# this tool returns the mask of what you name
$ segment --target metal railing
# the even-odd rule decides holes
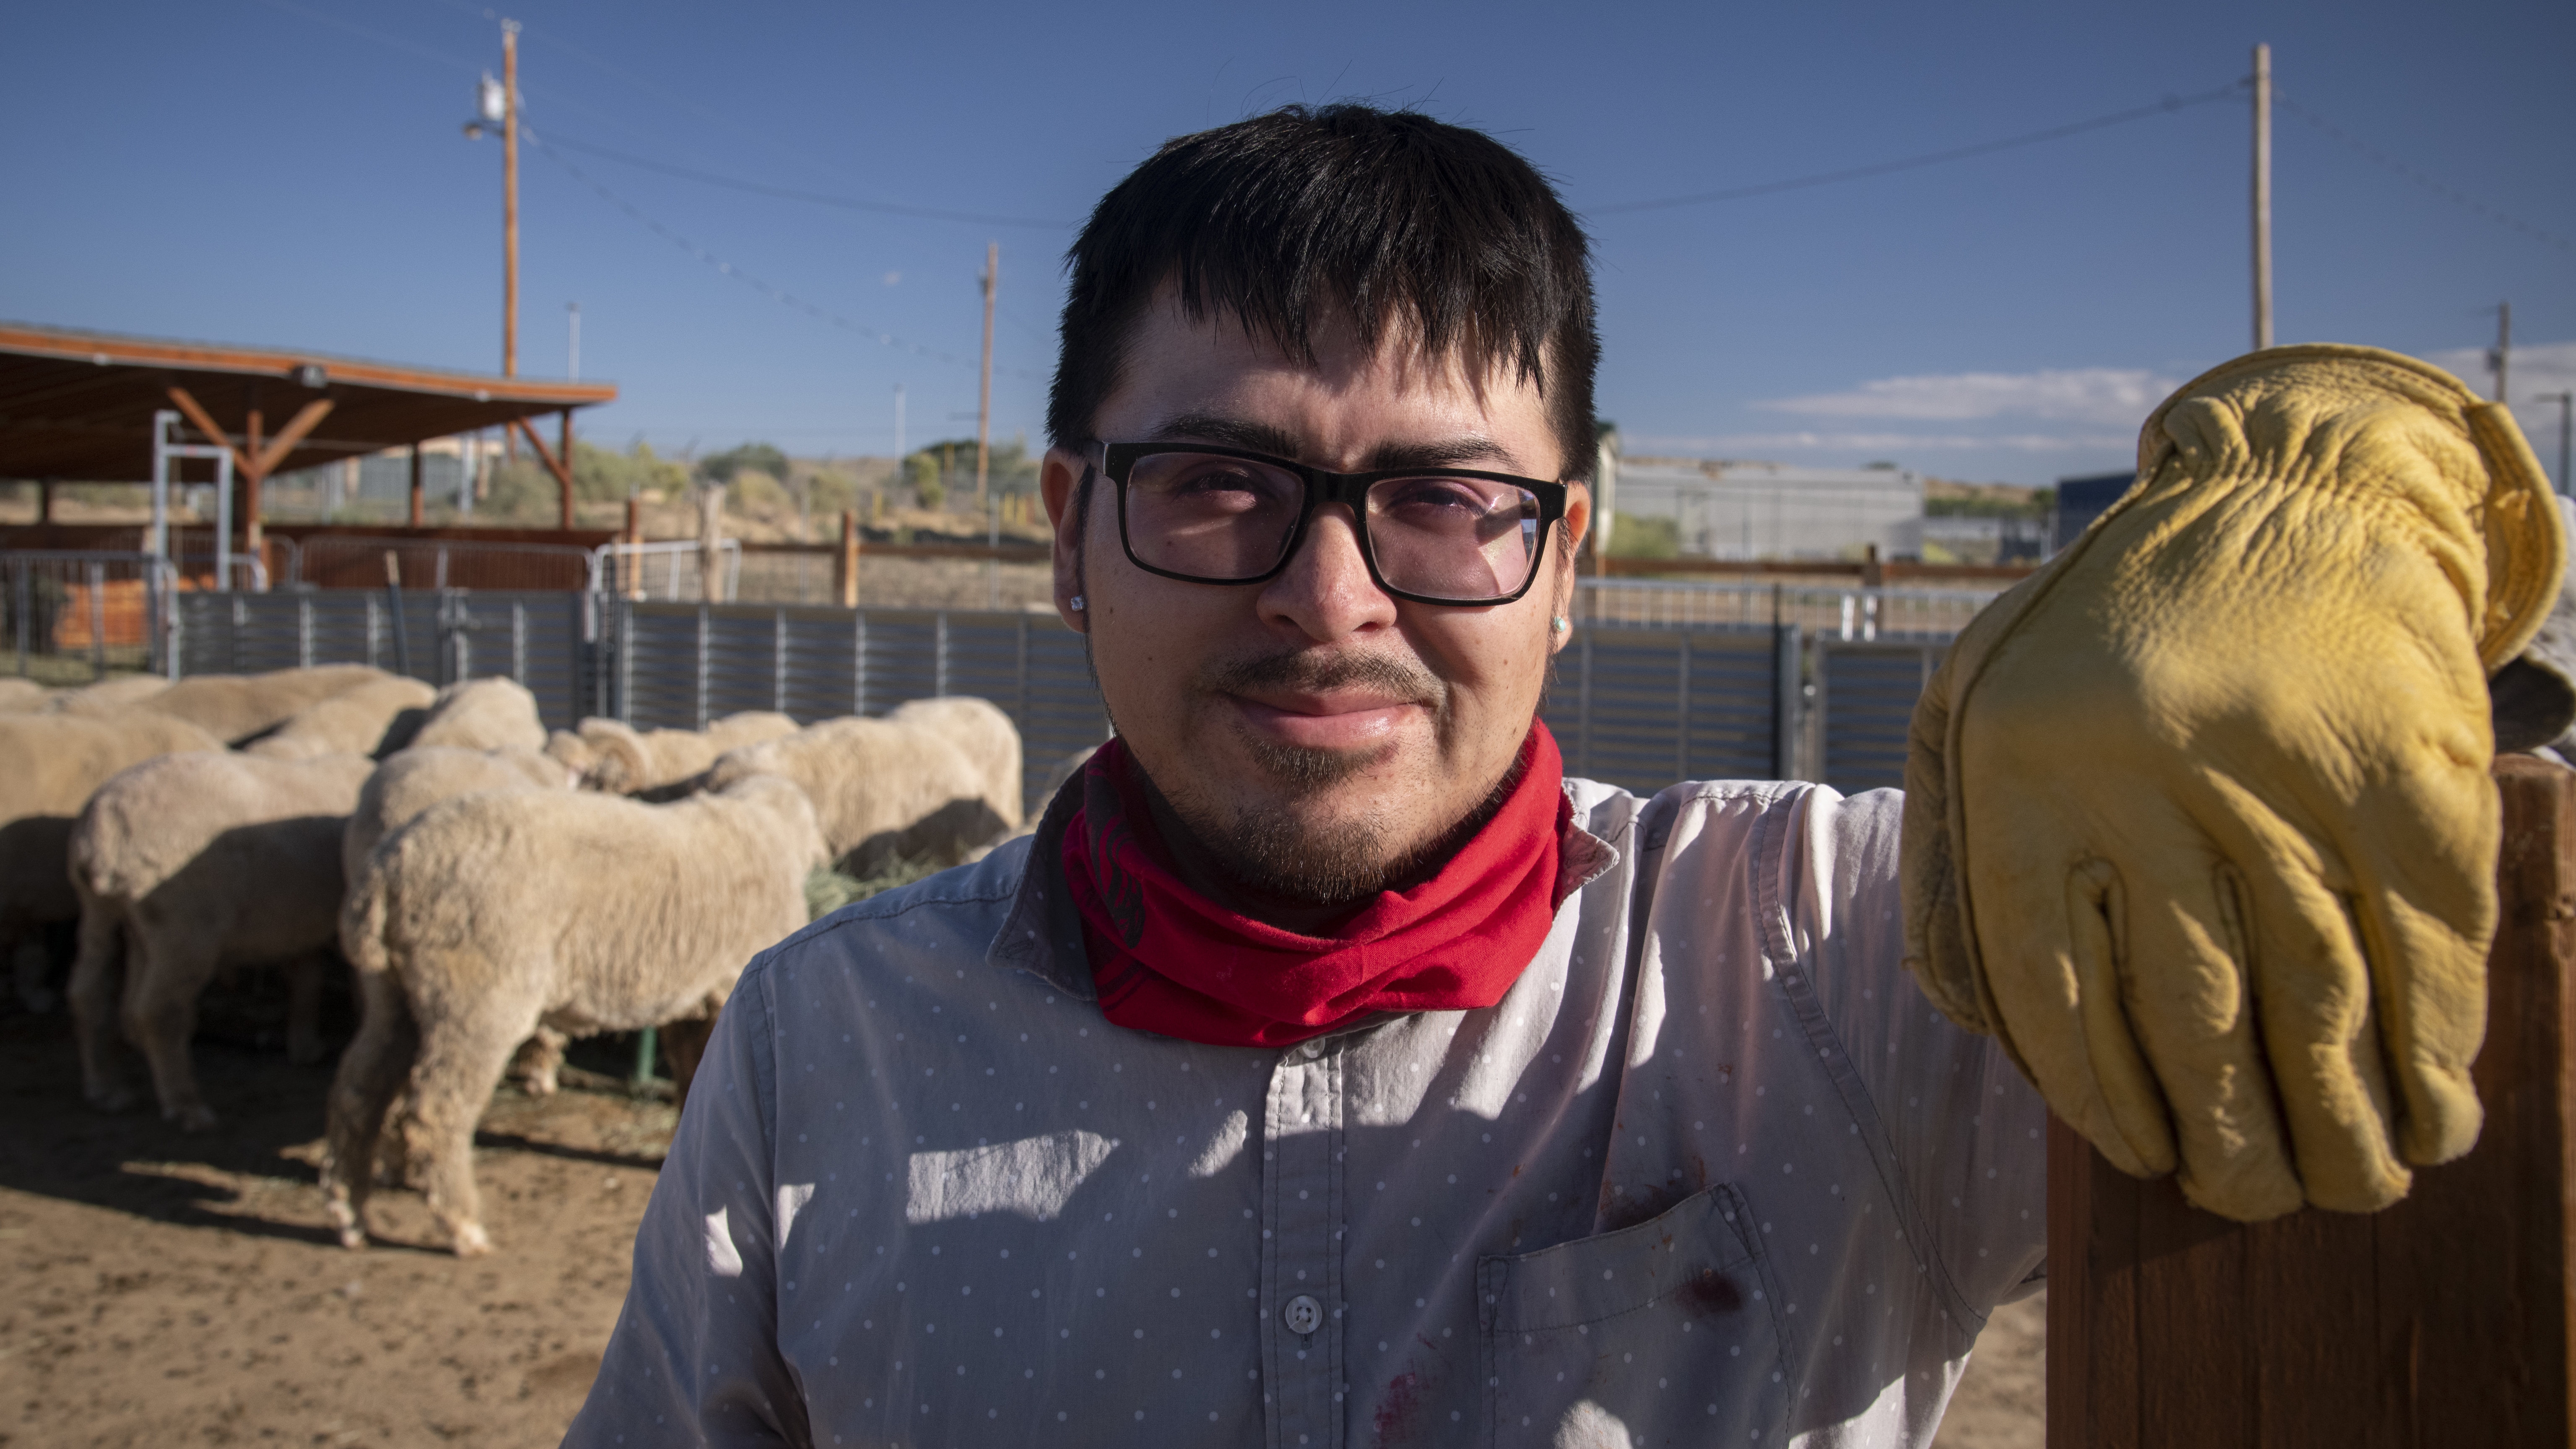
[[[172,601],[180,588],[178,572],[170,561],[148,553],[109,551],[12,551],[0,557],[0,609],[6,610],[5,633],[14,654],[14,674],[59,683],[98,678],[116,670],[162,671],[168,658]]]
[[[658,597],[664,601],[703,601],[704,589],[701,556],[705,545],[692,539],[635,543],[616,541],[601,545],[590,553],[588,591],[594,594],[615,594],[637,599]],[[742,569],[742,546],[738,539],[721,539],[717,545],[724,576],[722,588],[727,600],[738,596]],[[654,583],[658,562],[659,587]]]
[[[1103,739],[1109,726],[1084,645],[1050,610],[891,609],[623,599],[580,592],[352,589],[220,594],[164,587],[171,673],[242,673],[298,665],[361,661],[438,683],[504,673],[535,691],[546,724],[562,728],[587,715],[614,716],[638,727],[698,728],[736,710],[778,710],[804,723],[847,714],[880,715],[910,699],[949,694],[981,695],[1005,709],[1022,733],[1028,789],[1035,792],[1058,761]],[[1581,622],[1558,657],[1541,709],[1573,773],[1647,794],[1683,779],[1816,778],[1847,792],[1901,784],[1910,711],[1949,642],[1944,634],[1897,635],[1899,591],[1779,591],[1781,616],[1821,622],[1769,624],[1772,589],[1735,589],[1737,618],[1676,627],[1632,617]],[[93,610],[113,594],[47,593],[30,583],[25,591]],[[32,641],[50,618],[32,606],[15,611]],[[57,638],[111,641],[108,628]]]
[[[1796,627],[1812,635],[1851,640],[1890,638],[1942,638],[1954,634],[2001,590],[1898,587],[1830,587],[1780,582],[1689,582],[1586,577],[1577,581],[1576,622],[1617,627],[1749,629]]]

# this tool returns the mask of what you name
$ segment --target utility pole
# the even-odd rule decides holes
[[[2509,398],[2508,384],[2511,345],[2510,302],[2500,302],[2498,310],[2499,321],[2497,344],[2490,354],[2490,365],[2495,377],[2495,400],[2505,403]]]
[[[2271,58],[2268,43],[2259,43],[2253,49],[2252,214],[2253,328],[2255,350],[2267,349],[2274,345],[2272,288],[2271,201]]]
[[[580,376],[580,308],[578,302],[567,302],[569,317],[568,380],[578,381]]]
[[[986,268],[982,276],[983,312],[982,357],[977,448],[977,505],[980,510],[988,508],[987,491],[992,365],[995,302],[998,277],[998,242],[989,242]]]
[[[2540,394],[2534,401],[2557,401],[2561,414],[2559,448],[2558,491],[2563,495],[2576,496],[2576,482],[2570,479],[2571,435],[2576,433],[2576,391],[2562,391],[2555,394]]]
[[[907,483],[907,455],[905,447],[905,411],[906,401],[904,384],[898,382],[894,388],[895,445],[895,466],[893,487],[901,487]]]
[[[502,20],[505,107],[503,118],[504,179],[505,303],[502,375],[514,377],[517,372],[517,327],[519,307],[519,172],[518,149],[519,123],[519,89],[517,85],[516,38],[520,28],[518,21]]]

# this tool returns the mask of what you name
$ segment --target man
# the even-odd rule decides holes
[[[1486,137],[1408,114],[1294,108],[1170,143],[1104,199],[1075,247],[1044,469],[1061,615],[1085,635],[1118,736],[1054,801],[1035,833],[975,865],[845,909],[763,955],[740,980],[637,1238],[635,1284],[571,1443],[860,1444],[1925,1444],[1989,1308],[2039,1282],[2045,1108],[1995,1038],[1959,1030],[1908,977],[1895,793],[1848,799],[1798,783],[1684,784],[1648,800],[1565,776],[1535,710],[1567,633],[1574,547],[1588,525],[1594,331],[1583,235],[1527,163]],[[1994,892],[1978,849],[2003,840],[1974,748],[1926,740],[1929,818],[1911,925],[1943,1004],[2070,1082],[2081,1078],[1987,918],[1964,946],[1948,922]],[[1938,712],[1970,718],[2068,612],[2039,604],[1960,649],[1980,670],[1942,683]],[[2520,613],[2478,635],[2455,606],[2427,649],[2528,637]],[[2149,596],[2175,614],[2198,587],[2186,559]],[[2193,1168],[2254,1148],[2185,1132]],[[2162,1064],[2176,1036],[2140,1007],[2147,1059]]]

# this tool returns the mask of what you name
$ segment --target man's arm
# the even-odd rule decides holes
[[[590,1395],[565,1440],[567,1446],[665,1445],[760,1446],[809,1443],[801,1386],[777,1350],[775,1250],[779,1207],[772,1169],[776,1108],[773,1016],[764,955],[743,974],[723,1012],[636,1236],[631,1286]]]

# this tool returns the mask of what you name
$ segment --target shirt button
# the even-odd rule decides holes
[[[1288,1301],[1282,1309],[1282,1321],[1291,1332],[1303,1336],[1312,1334],[1319,1328],[1322,1320],[1321,1304],[1313,1296],[1301,1294]]]

